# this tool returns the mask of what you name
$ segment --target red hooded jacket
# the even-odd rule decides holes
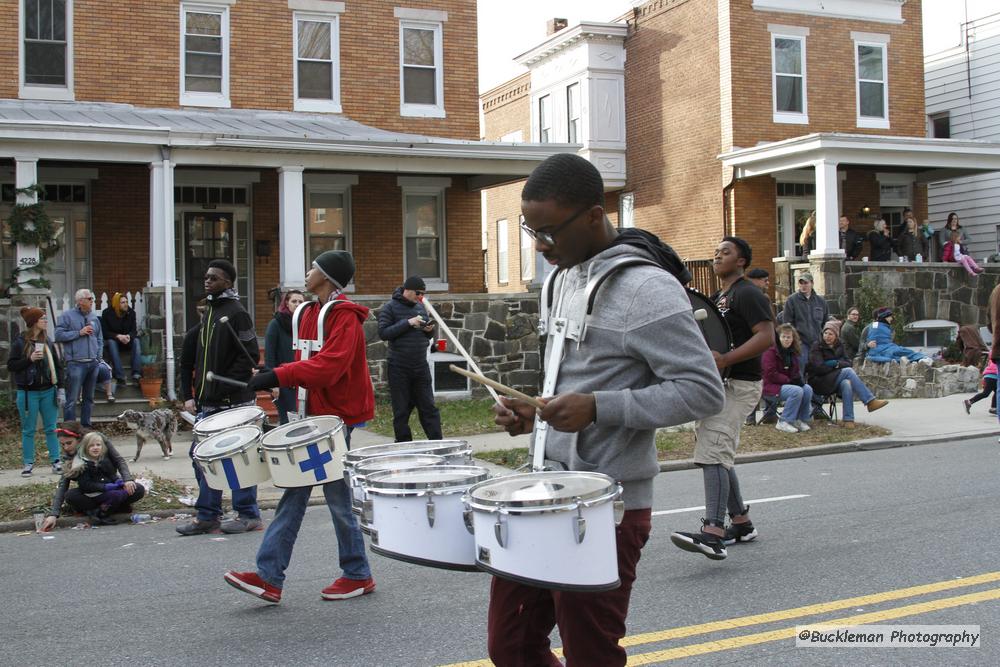
[[[308,390],[307,409],[308,416],[333,415],[340,417],[348,425],[355,425],[374,418],[374,394],[366,356],[366,344],[363,325],[369,314],[369,308],[341,298],[328,314],[324,328],[325,338],[322,348],[308,359],[301,361],[301,353],[296,350],[296,361],[281,366],[274,370],[282,387],[302,386]],[[317,338],[317,321],[322,304],[312,302],[301,315],[298,324],[299,338],[313,339]]]

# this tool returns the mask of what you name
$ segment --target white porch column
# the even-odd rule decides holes
[[[150,229],[149,278],[148,285],[152,287],[176,286],[173,178],[173,164],[167,159],[149,164],[150,172]]]
[[[825,160],[821,160],[814,163],[816,175],[816,242],[815,249],[809,256],[814,257],[844,257],[845,253],[839,246],[839,229],[838,224],[839,214],[837,163]]]
[[[284,166],[279,169],[279,207],[280,287],[283,291],[289,289],[303,289],[305,285],[306,261],[306,249],[303,190],[303,166]]]
[[[18,275],[18,283],[23,285],[27,281],[39,277],[36,272],[27,268],[37,266],[40,260],[39,248],[37,246],[18,243],[16,255],[17,259],[17,267],[26,269]],[[36,184],[38,180],[37,157],[29,157],[15,156],[15,189],[23,189]],[[17,193],[16,198],[16,205],[33,205],[39,200],[36,194]]]

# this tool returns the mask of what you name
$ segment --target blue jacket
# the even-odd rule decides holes
[[[58,319],[55,331],[55,340],[63,345],[63,358],[68,362],[81,359],[87,359],[100,360],[103,355],[103,341],[101,320],[92,309],[86,316],[76,307],[62,313]],[[81,336],[79,331],[88,324],[93,327],[93,334],[88,336]]]
[[[426,357],[430,340],[434,334],[412,326],[406,321],[419,314],[425,321],[430,319],[422,304],[413,302],[403,297],[403,287],[398,287],[389,301],[383,305],[378,314],[378,332],[381,339],[389,343],[389,360],[396,364],[413,367],[426,364]]]

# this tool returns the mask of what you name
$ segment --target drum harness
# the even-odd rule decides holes
[[[307,360],[315,352],[321,350],[325,339],[324,330],[325,319],[329,311],[337,305],[347,301],[342,299],[330,300],[322,306],[317,321],[317,339],[304,339],[299,337],[298,326],[300,317],[306,307],[313,307],[312,302],[304,303],[297,307],[292,317],[292,350],[300,350],[300,360]],[[297,411],[294,415],[290,413],[289,420],[300,420],[307,417],[306,411],[308,390],[300,385],[297,389]]]

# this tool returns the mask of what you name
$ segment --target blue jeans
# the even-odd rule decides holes
[[[793,422],[799,420],[807,422],[811,419],[813,388],[807,384],[803,386],[791,385],[782,385],[779,396],[779,400],[784,403],[784,409],[780,417],[780,421]]]
[[[80,421],[83,426],[91,426],[91,418],[93,403],[93,396],[97,381],[99,366],[98,360],[93,360],[89,362],[80,363],[72,361],[67,362],[66,385],[66,401],[63,412],[63,418],[67,421],[76,421],[76,406],[82,390],[82,405]]]
[[[56,423],[58,419],[58,407],[56,401],[57,387],[52,387],[46,390],[36,391],[16,390],[16,402],[21,421],[23,465],[33,465],[35,460],[35,447],[34,440],[38,416],[41,415],[50,462],[59,461],[60,453],[60,446],[55,433]]]
[[[193,457],[193,453],[198,443],[197,438],[194,438],[189,452],[199,489],[198,497],[195,506],[197,512],[196,517],[198,521],[203,522],[218,520],[222,515],[222,491],[214,489],[208,486],[203,472],[200,465]],[[241,518],[259,518],[260,514],[257,502],[257,487],[253,486],[248,488],[232,490],[232,502],[233,508]],[[214,409],[201,409],[196,418],[196,422],[220,410]]]
[[[289,413],[296,413],[297,409],[297,390],[290,388],[279,388],[279,398],[273,402],[278,410],[280,424],[287,424],[289,421]]]
[[[285,488],[277,508],[275,516],[267,528],[256,557],[258,575],[269,584],[281,588],[284,582],[285,574],[313,487]],[[343,478],[321,485],[336,533],[339,551],[339,563],[345,578],[363,581],[371,576],[362,535],[351,509],[351,494]],[[347,428],[346,438],[349,447],[351,428]]]
[[[839,389],[839,394],[842,400],[843,421],[854,421],[853,398],[854,400],[855,393],[862,403],[867,405],[875,397],[860,379],[852,368],[844,368],[840,370],[837,378],[837,382]]]
[[[123,344],[114,338],[105,339],[105,345],[108,351],[113,371],[113,377],[117,380],[125,379],[125,375],[121,359],[121,348],[129,348],[131,356],[131,371],[134,378],[141,377],[141,345],[138,338],[132,338],[128,344]]]

